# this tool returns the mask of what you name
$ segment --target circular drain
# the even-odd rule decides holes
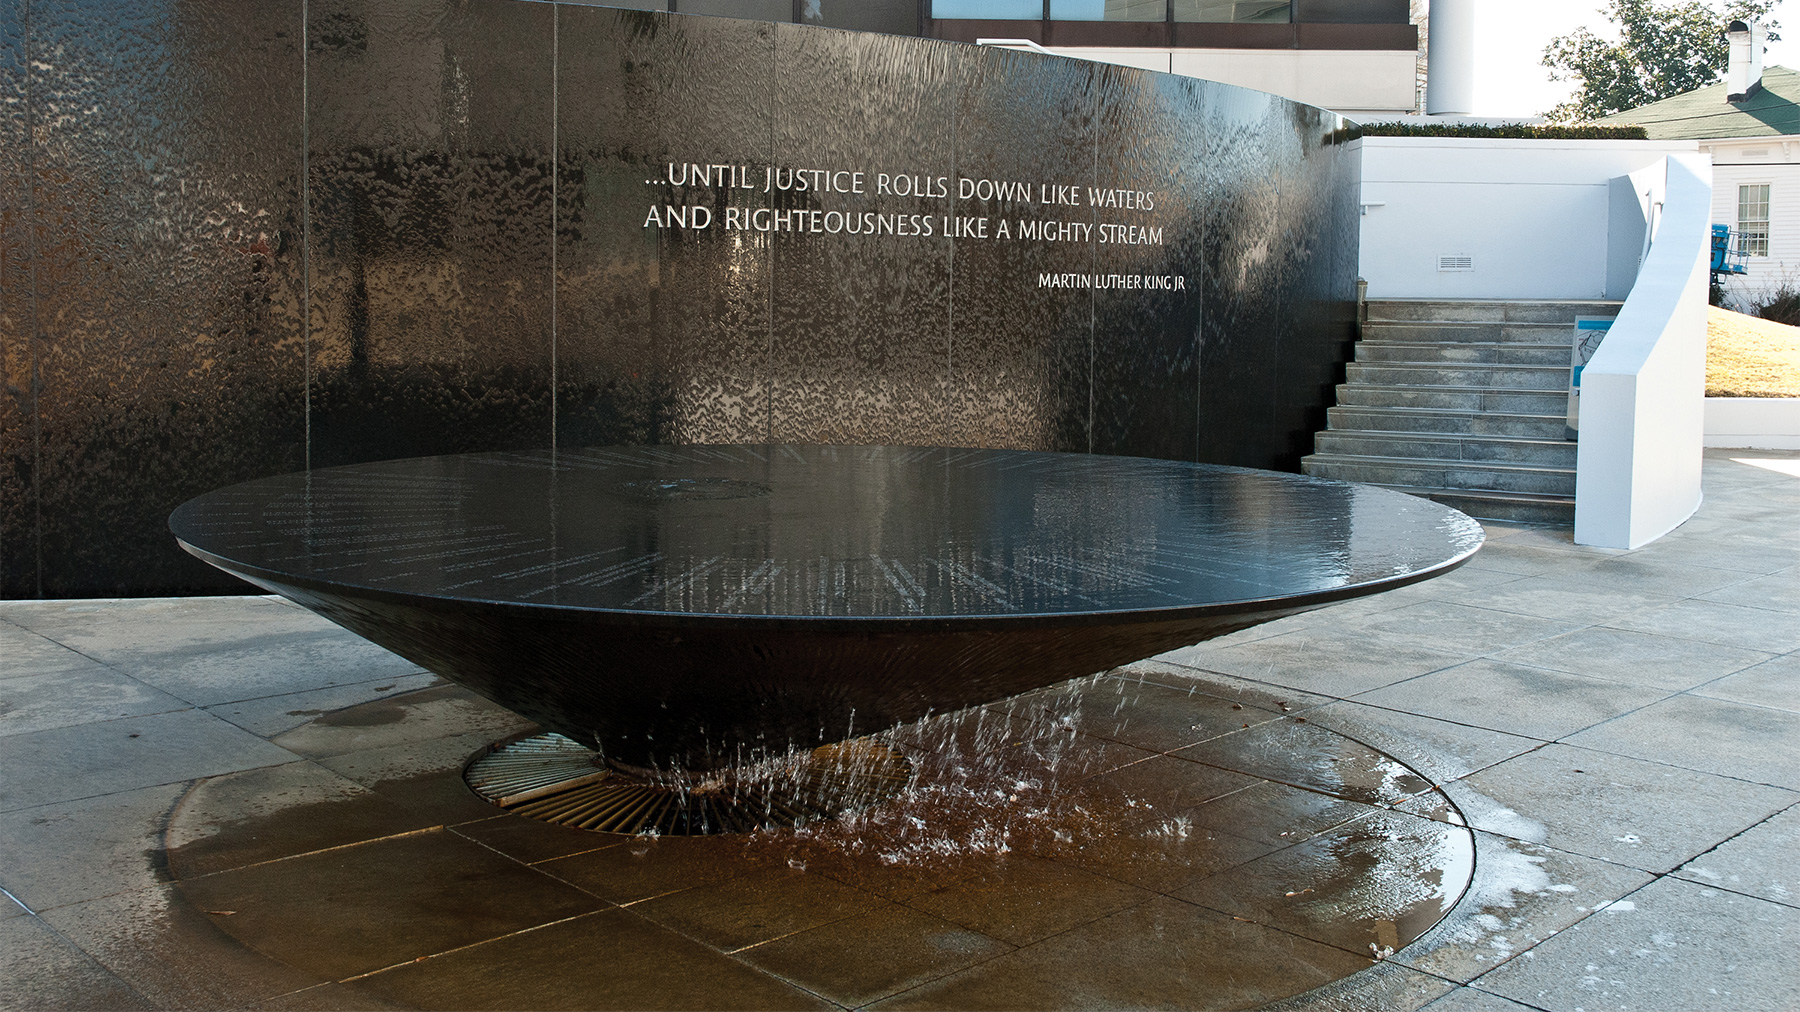
[[[912,764],[899,752],[870,738],[841,742],[742,769],[673,784],[642,780],[602,767],[596,753],[565,735],[546,733],[495,746],[469,763],[464,772],[465,782],[484,799],[515,814],[554,824],[598,832],[690,836],[802,825],[868,807],[899,793],[912,778]]]

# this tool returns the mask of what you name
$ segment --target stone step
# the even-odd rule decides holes
[[[1362,343],[1380,344],[1391,343],[1500,343],[1559,344],[1566,348],[1573,344],[1573,323],[1479,323],[1383,322],[1377,321],[1366,324],[1362,331]]]
[[[1315,453],[1328,455],[1495,463],[1571,470],[1576,464],[1576,443],[1562,439],[1548,440],[1485,436],[1354,430],[1330,430],[1315,434]]]
[[[1414,365],[1352,362],[1346,366],[1347,385],[1471,387],[1475,388],[1567,392],[1572,368],[1566,364],[1559,366],[1530,366],[1473,364],[1459,365]]]
[[[1431,408],[1484,413],[1495,412],[1552,415],[1560,412],[1567,415],[1567,391],[1494,390],[1467,386],[1400,386],[1363,383],[1338,385],[1336,390],[1338,406]]]
[[[1572,495],[1525,495],[1402,486],[1382,486],[1396,491],[1428,498],[1460,511],[1479,520],[1517,524],[1531,524],[1571,526],[1574,520],[1575,500]]]
[[[1568,367],[1571,359],[1570,343],[1478,342],[1434,342],[1364,341],[1357,344],[1355,359],[1359,363],[1430,364],[1459,364],[1463,363],[1558,366]]]
[[[1463,411],[1428,408],[1356,406],[1341,406],[1328,410],[1328,423],[1331,430],[1355,430],[1436,434],[1505,436],[1533,439],[1562,439],[1566,428],[1566,415]]]
[[[1479,300],[1370,300],[1366,304],[1368,321],[1432,321],[1459,322],[1570,323],[1578,316],[1617,316],[1623,302],[1596,300],[1549,301]]]
[[[1574,495],[1576,477],[1574,468],[1542,468],[1523,465],[1443,459],[1356,456],[1316,453],[1302,459],[1305,473],[1343,480],[1391,486],[1538,495]]]

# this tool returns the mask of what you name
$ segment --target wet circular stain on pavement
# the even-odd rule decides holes
[[[1304,717],[1309,701],[1172,665],[1148,662],[875,735],[913,763],[913,780],[897,797],[861,811],[799,827],[707,836],[625,836],[572,829],[511,815],[473,796],[460,774],[482,731],[500,739],[511,716],[447,686],[363,705],[409,709],[404,720],[358,721],[356,706],[289,733],[310,761],[201,781],[169,818],[167,863],[183,897],[226,933],[257,950],[373,1007],[475,1008],[742,1007],[1022,1008],[1124,1007],[1256,1008],[1361,971],[1420,936],[1456,904],[1474,871],[1473,838],[1450,800],[1410,767]]]

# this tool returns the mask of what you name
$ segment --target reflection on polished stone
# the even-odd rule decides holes
[[[237,485],[186,503],[170,520],[178,539],[200,558],[286,596],[450,679],[601,752],[615,767],[695,772],[742,764],[1037,688],[1335,601],[1416,582],[1460,565],[1481,545],[1481,527],[1461,514],[1413,496],[1299,476],[1140,458],[943,448],[750,445],[614,448],[422,458],[311,471]]]

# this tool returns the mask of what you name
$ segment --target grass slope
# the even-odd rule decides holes
[[[1800,329],[1713,307],[1709,309],[1706,395],[1716,397],[1800,397]]]

